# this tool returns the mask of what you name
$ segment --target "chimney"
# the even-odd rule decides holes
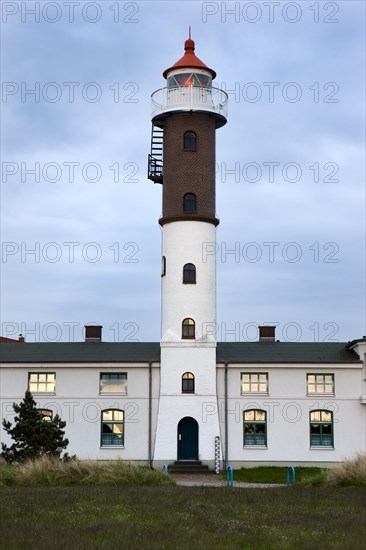
[[[274,342],[275,340],[275,326],[260,326],[258,327],[259,331],[259,341],[262,342]]]
[[[25,342],[25,337],[21,334],[20,333],[18,340],[18,342],[23,343]]]
[[[98,325],[85,325],[85,341],[88,342],[100,342],[102,337],[102,326]]]

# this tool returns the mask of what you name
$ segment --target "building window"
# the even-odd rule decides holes
[[[320,395],[318,394],[329,395],[334,395],[334,374],[307,374],[307,394],[315,394]]]
[[[55,373],[29,373],[28,388],[31,393],[55,393],[55,379],[56,377]]]
[[[162,277],[166,275],[166,257],[164,256],[162,256],[162,262],[161,275]]]
[[[333,415],[332,411],[324,410],[315,410],[310,412],[310,447],[333,447]]]
[[[267,434],[266,411],[262,410],[254,409],[244,411],[244,446],[267,446]]]
[[[194,393],[195,391],[195,378],[193,374],[189,372],[187,372],[183,374],[182,379],[182,393]]]
[[[127,394],[127,373],[100,373],[100,394],[109,393]]]
[[[196,268],[193,264],[189,263],[184,265],[183,270],[183,283],[186,284],[196,284]]]
[[[259,393],[268,394],[268,373],[247,373],[243,372],[245,373],[241,373],[241,394],[248,393]]]
[[[194,320],[190,318],[187,318],[183,320],[182,325],[182,339],[195,339],[195,324]]]
[[[111,409],[102,411],[101,432],[101,446],[124,446],[124,411],[116,409]]]
[[[186,151],[195,151],[196,149],[196,134],[192,131],[188,131],[184,133],[183,145],[183,149]]]
[[[183,208],[184,212],[195,212],[196,210],[196,198],[195,194],[191,193],[187,193],[184,195],[183,202]]]
[[[52,422],[53,414],[52,410],[46,409],[38,409],[39,419],[39,421],[40,423],[45,422]]]

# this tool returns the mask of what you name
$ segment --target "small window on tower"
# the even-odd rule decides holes
[[[186,151],[195,151],[196,149],[196,136],[195,132],[191,131],[184,132],[183,149]]]
[[[166,275],[166,257],[164,256],[162,256],[162,266],[161,275],[162,277]]]
[[[194,375],[190,372],[187,372],[183,374],[182,379],[182,393],[194,393],[195,391],[195,379]]]
[[[182,325],[182,339],[195,339],[195,322],[192,318],[187,318],[183,320]]]
[[[184,212],[196,212],[196,196],[192,193],[187,193],[184,195],[183,204],[183,208]]]
[[[194,265],[194,264],[189,263],[184,265],[183,270],[183,283],[186,284],[196,284],[196,269]]]

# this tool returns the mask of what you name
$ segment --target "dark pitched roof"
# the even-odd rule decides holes
[[[106,342],[90,342],[68,343],[58,342],[60,343],[27,343],[17,346],[7,343],[0,343],[0,360],[4,363],[79,363],[114,362],[130,362],[138,363],[151,361],[160,362],[160,342],[141,343],[126,342],[122,343]],[[360,362],[358,355],[352,350],[346,348],[347,344],[335,342],[328,343],[250,342],[218,342],[217,347],[217,361],[233,363],[355,363]]]
[[[78,362],[82,363],[109,362],[137,362],[160,361],[160,343],[155,343],[125,342],[121,343],[107,342],[88,342],[70,343],[59,342],[55,343],[27,343],[17,346],[10,344],[0,344],[0,362],[9,362],[32,363],[39,362],[62,363]]]
[[[232,342],[218,343],[217,354],[217,362],[243,363],[347,363],[360,362],[358,355],[351,350],[346,349],[346,343],[332,342],[318,342],[314,343],[302,342]]]

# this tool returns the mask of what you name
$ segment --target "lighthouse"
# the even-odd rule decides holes
[[[151,150],[148,162],[148,177],[156,183],[162,184],[162,215],[159,221],[162,231],[162,293],[160,386],[154,458],[155,465],[172,461],[200,461],[212,466],[215,458],[215,440],[220,436],[216,381],[216,265],[215,258],[216,228],[219,222],[216,213],[215,190],[215,133],[227,120],[227,94],[211,83],[217,74],[195,55],[195,42],[189,36],[184,45],[185,53],[174,65],[164,71],[166,86],[152,93],[152,121]]]

